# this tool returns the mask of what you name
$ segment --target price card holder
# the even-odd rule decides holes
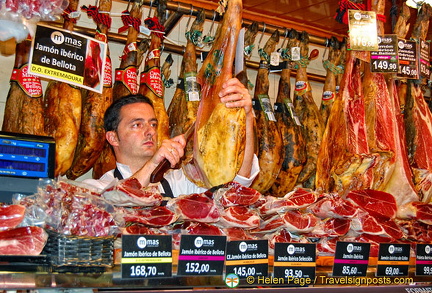
[[[397,45],[397,35],[394,34],[390,35],[384,35],[378,37],[378,51],[371,51],[371,72],[390,73],[397,73],[399,68],[398,63],[397,54],[398,56]]]
[[[418,50],[418,46],[416,41],[411,41],[402,39],[398,39],[398,49],[399,71],[397,76],[402,78],[415,79],[419,79]]]
[[[368,262],[370,249],[370,243],[344,242],[337,241],[333,269],[333,276],[366,276],[368,266]]]
[[[416,276],[431,276],[432,274],[432,244],[416,244]]]
[[[121,271],[122,278],[164,278],[172,276],[172,237],[169,235],[122,235],[122,248]]]
[[[429,79],[430,77],[430,43],[422,39],[420,39],[419,63],[420,69],[420,73],[421,77]]]
[[[177,275],[182,276],[192,276],[215,275],[222,275],[225,260],[226,244],[226,236],[195,235],[181,235],[180,249],[179,254]]]
[[[351,50],[372,51],[378,51],[378,42],[376,17],[376,13],[372,11],[348,10],[349,38],[349,47]]]
[[[227,275],[231,273],[235,274],[242,279],[251,276],[268,276],[268,240],[246,240],[244,241],[231,241],[227,243],[226,266],[226,273]]]
[[[304,285],[312,285],[315,279],[316,263],[316,244],[304,243],[275,243],[274,262],[274,278],[285,278],[289,284],[305,286]]]
[[[400,244],[384,243],[380,243],[379,248],[379,252],[377,264],[376,276],[408,276],[409,267],[410,249],[410,244]]]

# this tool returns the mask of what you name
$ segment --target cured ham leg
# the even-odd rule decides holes
[[[129,25],[126,43],[122,54],[120,65],[115,71],[115,80],[112,92],[112,99],[115,100],[119,99],[124,96],[138,93],[137,76],[137,65],[138,53],[137,40],[139,32],[139,27],[132,25],[132,19],[141,19],[141,5],[139,1],[135,1],[130,11],[130,18],[124,18],[124,24],[125,26]],[[93,178],[97,179],[110,170],[116,168],[116,161],[114,155],[108,142],[105,142],[104,147],[93,167]]]
[[[81,118],[82,98],[80,89],[58,81],[51,81],[46,89],[44,98],[45,110],[45,130],[47,135],[52,136],[55,140],[56,146],[55,165],[55,176],[62,175],[69,169],[72,164],[75,150],[78,140]],[[67,30],[72,31],[76,20],[65,17],[63,28]],[[70,0],[67,11],[72,12],[78,10],[78,0]]]
[[[5,106],[2,130],[9,132],[29,134],[40,135],[45,135],[44,127],[42,87],[39,77],[28,74],[28,64],[31,45],[31,40],[27,39],[16,45],[14,69],[11,78],[10,87]]]
[[[198,80],[201,85],[202,98],[198,110],[194,138],[194,158],[204,186],[210,187],[222,184],[233,180],[242,164],[245,144],[246,124],[246,115],[243,108],[227,108],[220,100],[218,94],[222,88],[223,83],[232,77],[232,71],[236,45],[241,27],[242,12],[242,0],[230,0],[222,22],[219,27],[217,36],[211,49],[198,74]]]
[[[254,105],[256,118],[258,149],[258,156],[260,168],[260,172],[253,182],[251,188],[255,189],[262,193],[266,193],[274,183],[280,171],[282,163],[282,137],[277,125],[270,99],[268,95],[269,89],[269,76],[270,54],[275,51],[276,46],[279,40],[279,32],[276,30],[267,41],[264,47],[260,52],[260,67],[257,76],[254,97]]]
[[[283,160],[281,169],[274,183],[270,189],[269,194],[279,197],[285,196],[289,192],[293,190],[296,184],[299,175],[306,161],[306,155],[305,142],[298,119],[294,111],[291,98],[291,85],[290,81],[292,64],[289,55],[286,53],[282,55],[284,63],[287,64],[286,68],[282,69],[279,84],[278,95],[275,104],[275,115],[277,123],[277,127],[280,131],[282,138],[282,158]],[[291,30],[289,34],[289,40],[284,52],[290,52],[293,41],[297,39],[298,34],[296,30]]]
[[[169,139],[169,120],[167,112],[165,108],[163,97],[164,97],[164,86],[162,80],[160,64],[161,47],[163,35],[159,33],[152,32],[151,37],[151,41],[149,51],[146,57],[144,70],[141,74],[140,81],[139,93],[147,97],[152,101],[158,123],[157,134],[158,132],[158,145],[160,146],[164,139]],[[165,20],[166,4],[166,0],[159,0],[158,2],[157,17],[146,19],[146,24],[150,30],[156,30],[160,31],[165,29],[162,26]]]
[[[298,68],[296,78],[295,91],[293,101],[295,111],[302,125],[303,133],[306,143],[306,150],[307,158],[306,163],[298,178],[298,183],[301,183],[305,187],[313,188],[315,178],[317,159],[324,131],[324,122],[317,106],[313,98],[307,75],[307,68],[310,58],[315,58],[318,56],[314,56],[314,50],[309,58],[308,54],[309,48],[308,49],[309,35],[304,31],[300,36],[300,60],[296,62]]]
[[[70,179],[76,179],[91,169],[102,151],[105,143],[105,138],[104,123],[103,119],[105,111],[112,102],[112,71],[111,60],[109,56],[109,52],[107,49],[107,56],[104,70],[105,74],[103,85],[102,93],[97,93],[93,91],[87,91],[82,97],[82,114],[79,138],[78,141],[72,165],[65,175]],[[95,38],[101,41],[107,42],[107,34],[109,30],[111,22],[111,18],[107,14],[103,14],[98,11],[108,12],[111,11],[111,0],[100,0],[98,10],[95,20],[104,20],[97,23],[97,31]]]

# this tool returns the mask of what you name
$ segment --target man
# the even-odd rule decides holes
[[[151,101],[146,97],[139,95],[132,95],[117,100],[107,109],[104,119],[104,125],[106,132],[106,138],[112,147],[117,160],[117,168],[106,173],[99,180],[91,179],[83,180],[88,184],[103,189],[113,182],[115,178],[122,179],[133,176],[138,179],[142,186],[148,186],[150,182],[150,175],[160,163],[166,158],[173,168],[179,162],[184,154],[186,143],[184,136],[180,135],[170,139],[164,140],[159,148],[157,148],[157,132],[158,122]],[[227,108],[244,107],[246,114],[246,141],[243,164],[234,180],[245,186],[250,186],[259,171],[258,160],[254,153],[253,114],[251,97],[246,88],[235,77],[225,82],[219,96]],[[182,194],[200,193],[206,190],[189,181],[181,169],[175,169],[167,172],[159,187],[160,191],[167,196],[177,197]]]

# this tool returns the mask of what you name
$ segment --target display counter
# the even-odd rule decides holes
[[[28,263],[21,266],[16,264],[8,270],[4,265],[0,274],[0,288],[8,290],[54,289],[89,288],[99,292],[117,292],[132,291],[137,292],[141,291],[150,292],[162,291],[177,292],[183,292],[190,289],[209,292],[220,290],[242,292],[254,292],[258,289],[263,289],[267,292],[274,291],[298,290],[300,286],[292,284],[288,279],[265,277],[258,277],[242,279],[237,287],[232,289],[228,287],[224,280],[225,276],[193,276],[183,277],[174,275],[170,278],[138,279],[121,279],[121,266],[117,265],[104,271],[95,272],[90,269],[75,270],[78,272],[56,272],[48,265],[38,264],[31,267]],[[425,277],[415,276],[414,266],[410,268],[409,275],[405,277],[375,277],[376,267],[370,265],[366,277],[332,277],[332,266],[317,266],[315,281],[313,285],[302,287],[301,290],[307,292],[312,290],[316,292],[372,292],[378,291],[383,292],[432,292],[432,276]],[[31,271],[22,271],[30,268]]]

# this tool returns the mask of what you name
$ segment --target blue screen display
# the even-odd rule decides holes
[[[34,141],[35,138],[43,138],[41,137],[33,136],[29,139],[25,137],[17,137],[9,136],[7,137],[0,135],[0,175],[40,178],[52,178],[54,164],[53,159],[53,152],[55,148],[54,142],[47,140]]]

